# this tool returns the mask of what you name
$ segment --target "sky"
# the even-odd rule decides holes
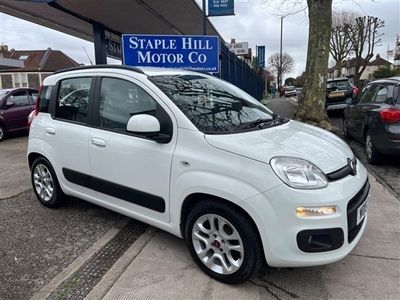
[[[308,28],[308,19],[305,1],[299,0],[235,0],[235,16],[211,17],[209,19],[225,41],[229,42],[231,38],[235,38],[237,42],[248,42],[254,53],[256,45],[266,45],[266,58],[279,51],[280,39],[280,16],[286,16],[283,20],[283,41],[282,45],[283,51],[292,56],[295,63],[293,71],[284,77],[295,77],[301,74],[305,69],[307,50]],[[92,43],[5,14],[0,13],[0,42],[18,50],[37,49],[45,49],[49,46],[53,49],[61,50],[78,62],[86,64],[90,63],[88,56],[94,62],[94,52]],[[382,45],[376,48],[375,52],[386,58],[387,48],[393,49],[396,38],[396,34],[400,34],[400,0],[333,0],[333,10],[353,11],[361,15],[372,15],[385,21],[385,27],[381,29],[382,35]],[[201,5],[202,0],[194,0]],[[84,48],[89,55],[85,53]]]

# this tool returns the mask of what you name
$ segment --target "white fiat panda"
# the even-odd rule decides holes
[[[356,246],[366,226],[369,185],[366,170],[355,157],[346,143],[331,133],[315,127],[280,117],[238,88],[218,78],[201,73],[179,70],[134,68],[119,66],[94,66],[62,71],[46,78],[40,92],[37,109],[38,113],[31,125],[27,155],[35,194],[40,202],[47,207],[59,206],[69,196],[77,197],[155,226],[185,239],[191,255],[201,269],[215,279],[228,283],[244,282],[265,261],[272,267],[292,267],[311,266],[331,263],[343,258]]]

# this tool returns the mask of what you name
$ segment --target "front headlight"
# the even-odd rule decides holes
[[[320,189],[326,187],[328,183],[327,179],[324,173],[316,166],[309,161],[298,158],[290,157],[275,157],[271,159],[270,164],[272,168],[275,173],[284,183],[293,188],[300,189]]]

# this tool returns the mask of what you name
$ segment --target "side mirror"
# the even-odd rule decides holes
[[[160,131],[160,124],[158,120],[153,116],[145,114],[138,114],[140,115],[135,115],[131,117],[128,121],[127,126],[127,131],[130,132],[137,134],[143,135],[149,137],[156,136]]]
[[[169,143],[171,139],[170,135],[160,133],[160,124],[157,118],[153,116],[145,114],[139,114],[133,116],[128,120],[127,127],[127,131],[136,134],[144,136],[150,138],[155,141],[159,143]]]
[[[15,102],[8,100],[5,105],[7,109],[15,106],[16,105]]]

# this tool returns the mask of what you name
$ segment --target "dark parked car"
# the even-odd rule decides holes
[[[330,79],[327,81],[326,100],[325,106],[327,111],[334,110],[342,110],[347,107],[346,100],[350,100],[354,96],[357,94],[358,90],[355,86],[352,85],[348,78],[337,78],[335,79]]]
[[[374,81],[366,85],[358,96],[352,99],[351,104],[345,109],[343,123],[344,133],[346,137],[353,137],[365,143],[366,152],[368,161],[373,164],[379,163],[382,159],[384,155],[393,155],[400,156],[400,76],[391,78]]]
[[[17,88],[15,89],[4,89],[0,90],[0,142],[4,139],[7,133],[28,129],[28,117],[30,113],[34,110],[34,105],[36,97],[38,93],[37,89],[25,88]]]

